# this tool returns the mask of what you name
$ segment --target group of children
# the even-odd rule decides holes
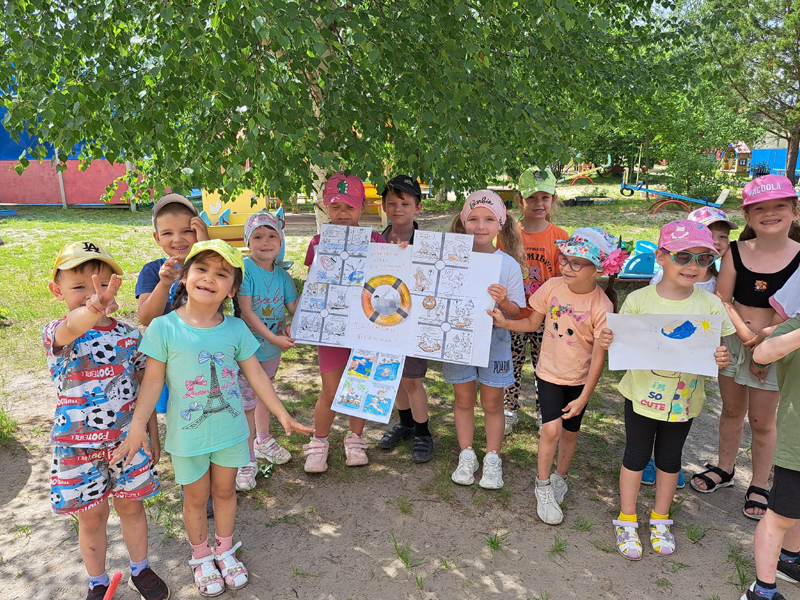
[[[248,571],[235,554],[241,543],[233,544],[237,489],[253,488],[259,456],[279,465],[291,457],[268,433],[271,413],[285,430],[314,435],[304,447],[306,472],[326,471],[335,392],[349,360],[349,348],[317,346],[322,385],[311,427],[300,425],[289,415],[272,387],[282,352],[294,346],[284,312],[294,313],[299,298],[293,280],[275,261],[284,240],[282,224],[268,212],[255,213],[244,226],[249,258],[222,240],[212,240],[191,202],[171,193],[153,206],[154,238],[167,256],[144,266],[135,289],[146,334],[113,318],[122,270],[103,247],[90,241],[66,244],[57,257],[49,289],[67,304],[68,316],[47,324],[42,335],[58,399],[51,439],[55,445],[51,482],[53,510],[78,517],[81,550],[89,577],[88,599],[102,599],[109,584],[105,563],[109,495],[113,495],[131,562],[130,584],[145,600],[167,600],[170,589],[147,565],[147,521],[141,501],[160,491],[155,466],[161,454],[155,412],[166,412],[166,444],[184,499],[183,518],[192,553],[190,563],[199,594],[212,597],[248,584]],[[473,445],[478,394],[485,416],[486,446],[479,485],[490,490],[503,487],[501,444],[518,419],[521,370],[528,351],[534,363],[536,404],[540,422],[535,496],[540,520],[559,525],[581,421],[614,339],[605,317],[617,307],[612,284],[626,257],[617,238],[597,227],[578,227],[571,236],[550,221],[558,201],[553,173],[533,166],[521,175],[517,200],[524,217],[516,222],[494,191],[471,192],[449,230],[473,235],[473,252],[497,254],[502,261],[499,282],[486,290],[495,303],[487,367],[443,363],[443,378],[454,387],[454,418],[460,453],[452,481],[471,486],[481,465]],[[724,338],[715,352],[726,421],[720,420],[720,463],[693,477],[692,487],[706,493],[730,485],[745,411],[753,428],[753,480],[746,497],[745,516],[762,519],[756,533],[757,580],[743,598],[783,598],[775,589],[775,574],[800,583],[800,502],[800,447],[790,431],[800,425],[791,387],[795,385],[800,311],[793,297],[776,295],[797,268],[800,246],[788,236],[798,214],[797,197],[788,179],[766,175],[744,189],[742,208],[751,233],[728,245],[728,233],[737,226],[720,210],[706,207],[661,228],[655,259],[663,269],[652,285],[627,295],[620,314],[719,315]],[[656,483],[656,499],[649,521],[650,544],[658,556],[676,552],[669,510],[681,473],[681,450],[705,399],[703,376],[684,373],[628,370],[618,386],[625,402],[626,446],[620,476],[620,515],[613,522],[618,552],[630,561],[643,558],[636,509],[640,483]],[[426,360],[407,358],[396,402],[400,419],[377,443],[386,450],[413,438],[412,460],[422,464],[434,455],[425,388]],[[372,242],[412,244],[422,201],[418,182],[404,175],[390,179],[381,197],[391,225]],[[332,224],[358,226],[365,194],[360,179],[337,172],[324,186],[323,200]],[[344,448],[348,467],[369,464],[363,419],[350,417]],[[210,501],[215,519],[215,544],[209,544],[207,505]],[[310,241],[305,264],[312,265],[319,235]],[[773,453],[776,467],[772,491],[766,489]],[[604,291],[597,282],[598,271],[610,278]],[[230,297],[235,317],[223,310]]]

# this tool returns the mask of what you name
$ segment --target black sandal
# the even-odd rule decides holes
[[[693,489],[700,493],[712,493],[718,489],[734,486],[735,466],[730,473],[724,471],[718,467],[710,464],[705,465],[706,470],[702,472],[694,474],[691,479],[690,483]],[[716,482],[706,475],[710,472],[720,476],[720,482]],[[706,484],[706,489],[699,488],[695,483],[695,478],[699,479]]]
[[[749,486],[745,495],[745,503],[743,509],[744,516],[754,520],[761,520],[764,515],[762,514],[757,515],[746,513],[747,509],[757,508],[766,511],[768,507],[766,503],[749,499],[751,494],[757,494],[763,496],[768,502],[770,491],[756,486]]]

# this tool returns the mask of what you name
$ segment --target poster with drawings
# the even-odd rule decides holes
[[[383,423],[388,423],[401,378],[405,359],[403,355],[389,354],[367,349],[352,349],[350,355],[348,365],[337,390],[332,406],[333,411]]]

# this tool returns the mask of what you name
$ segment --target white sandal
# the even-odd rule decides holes
[[[225,582],[216,566],[214,562],[215,555],[211,554],[205,557],[189,560],[189,566],[192,567],[196,587],[201,596],[208,597],[213,597],[221,595],[225,590]]]
[[[669,527],[673,524],[673,520],[669,519],[650,519],[650,537],[651,545],[655,553],[661,556],[668,556],[674,554],[676,545],[674,536],[670,531]]]
[[[642,559],[642,546],[637,532],[638,522],[628,521],[614,520],[613,525],[615,526],[616,546],[619,553],[625,558],[632,561],[637,561]]]
[[[229,589],[236,590],[242,588],[249,583],[248,572],[242,563],[235,558],[235,552],[243,545],[240,540],[230,549],[219,554],[215,554],[215,559],[224,579],[225,583]]]

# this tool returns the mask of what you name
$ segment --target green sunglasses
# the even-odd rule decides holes
[[[665,249],[661,250],[668,253],[675,264],[679,266],[687,266],[694,260],[700,268],[705,268],[709,267],[715,262],[717,255],[709,252],[696,254],[691,252],[686,251],[672,252]]]

